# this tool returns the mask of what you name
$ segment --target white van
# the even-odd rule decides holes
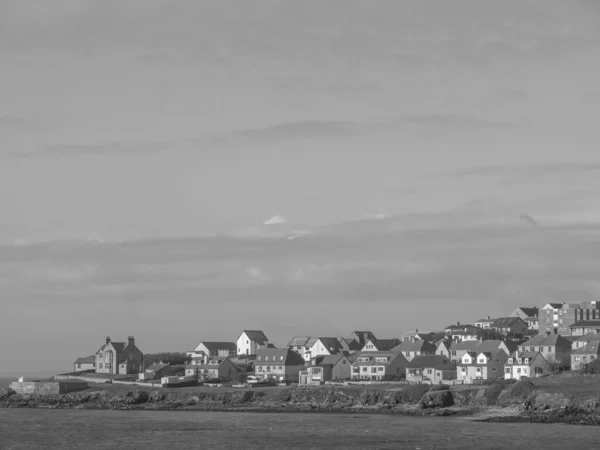
[[[256,376],[250,375],[248,377],[247,375],[246,381],[248,384],[252,384],[259,383],[260,381]]]

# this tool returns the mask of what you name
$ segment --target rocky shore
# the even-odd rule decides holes
[[[11,408],[109,409],[120,410],[189,410],[241,412],[316,412],[390,414],[417,416],[462,416],[482,421],[507,422],[553,422],[600,425],[600,396],[581,398],[570,398],[562,394],[551,394],[537,391],[530,382],[520,382],[509,385],[503,384],[462,389],[449,389],[443,386],[408,385],[400,389],[354,389],[343,387],[291,387],[260,390],[244,389],[221,392],[212,392],[205,390],[147,390],[136,388],[126,392],[114,392],[109,389],[90,390],[67,394],[47,395],[17,394],[13,391],[0,391],[0,407]]]

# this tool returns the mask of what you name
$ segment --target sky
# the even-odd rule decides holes
[[[509,314],[518,304],[586,300],[596,295],[596,262],[600,160],[597,118],[600,113],[600,9],[594,0],[413,1],[385,0],[278,1],[105,0],[0,0],[0,295],[3,303],[0,336],[1,374],[68,369],[75,357],[94,353],[107,334],[119,341],[134,333],[143,352],[186,350],[203,340],[235,340],[242,329],[262,328],[280,346],[296,334],[344,335],[356,328],[371,329],[385,339],[412,328],[441,328],[449,321],[474,321],[480,316]]]

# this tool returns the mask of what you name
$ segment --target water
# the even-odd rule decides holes
[[[597,427],[564,425],[478,423],[462,418],[412,418],[399,416],[298,413],[274,414],[268,413],[223,413],[180,411],[102,411],[80,410],[0,409],[0,446],[3,450],[16,449],[94,449],[121,448],[136,449],[193,448],[234,449],[346,449],[350,448],[371,449],[506,449],[533,449],[596,448],[600,431]]]

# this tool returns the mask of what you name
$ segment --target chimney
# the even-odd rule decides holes
[[[419,330],[417,329],[416,328],[415,333],[418,334]]]
[[[490,320],[491,318],[492,317],[488,315],[487,318],[487,320]]]
[[[106,336],[106,344],[108,344],[112,341],[111,340],[110,336]]]
[[[550,336],[550,334],[551,334],[549,330],[547,330],[546,333],[546,337]]]
[[[134,346],[135,344],[135,340],[133,336],[128,336],[128,346]]]
[[[457,321],[457,326],[460,326],[460,322]]]

